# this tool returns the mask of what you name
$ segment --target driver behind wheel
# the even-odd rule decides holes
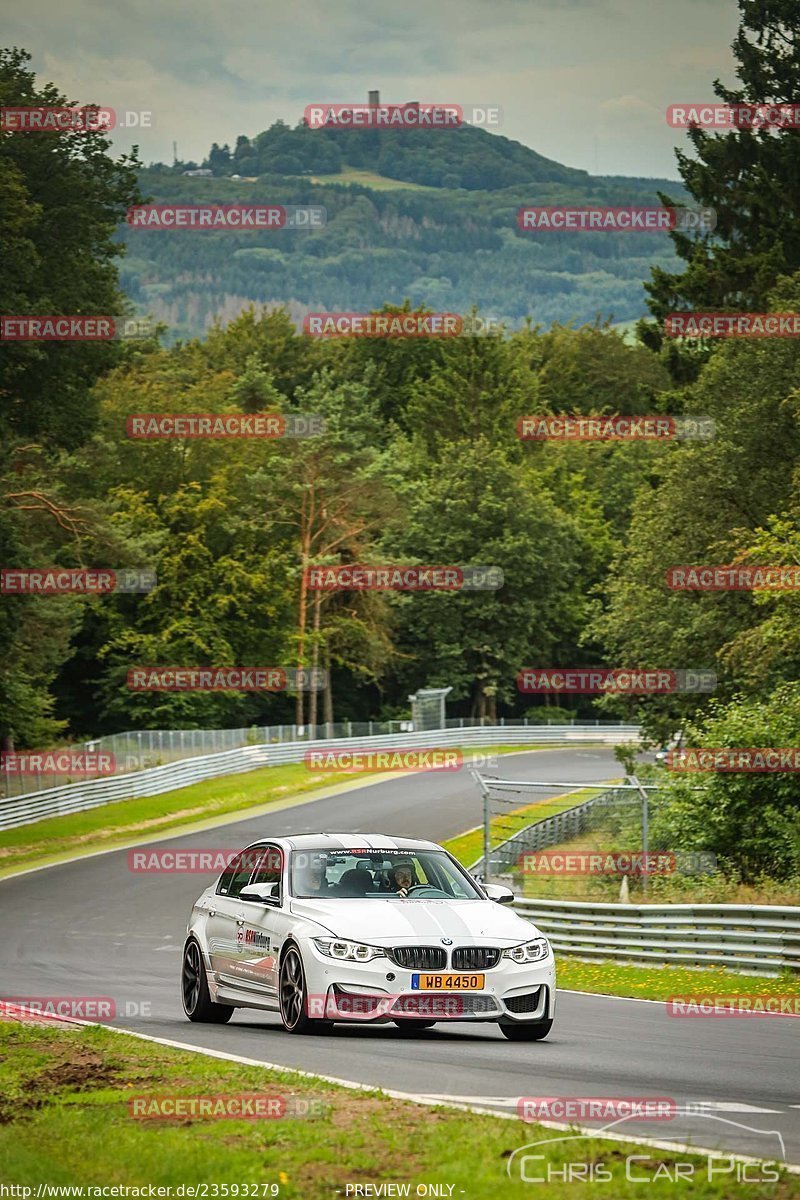
[[[409,862],[397,862],[392,868],[389,874],[389,890],[393,891],[402,898],[406,897],[409,890],[417,884],[413,864]]]

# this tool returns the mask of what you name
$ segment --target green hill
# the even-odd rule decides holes
[[[516,141],[467,125],[448,130],[397,130],[375,129],[345,130],[312,129],[302,123],[293,128],[280,121],[251,140],[241,134],[232,150],[214,144],[204,165],[221,175],[237,173],[246,177],[267,174],[298,176],[314,174],[337,175],[349,167],[367,170],[385,178],[435,187],[489,190],[534,182],[585,183],[589,174],[552,161]]]
[[[178,232],[123,230],[129,253],[122,267],[123,286],[137,305],[170,325],[176,337],[200,335],[216,317],[226,322],[249,304],[285,304],[299,325],[305,312],[317,310],[366,310],[405,300],[437,310],[464,312],[473,306],[515,327],[528,317],[541,324],[593,321],[598,316],[629,323],[645,313],[643,284],[654,264],[670,267],[674,260],[670,241],[664,233],[519,233],[516,212],[524,204],[627,205],[658,204],[657,191],[664,190],[677,200],[684,194],[679,184],[666,180],[596,176],[559,164],[512,140],[469,127],[451,131],[327,131],[277,124],[251,140],[241,135],[233,148],[213,146],[203,166],[215,172],[212,178],[187,177],[183,171],[198,164],[153,165],[141,172],[141,187],[153,202],[318,204],[327,208],[327,225],[314,231]]]

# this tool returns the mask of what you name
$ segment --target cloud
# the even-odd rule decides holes
[[[505,114],[502,132],[557,160],[587,169],[619,174],[674,174],[675,131],[668,130],[662,116],[668,103],[711,97],[714,77],[732,79],[730,46],[738,17],[731,0],[674,0],[669,6],[643,5],[640,0],[414,0],[337,1],[309,0],[241,0],[230,7],[202,0],[136,0],[111,8],[89,0],[73,0],[67,8],[51,0],[32,0],[9,10],[5,23],[8,43],[27,46],[43,81],[51,79],[72,98],[130,110],[153,110],[154,129],[116,137],[120,151],[139,141],[144,159],[170,160],[174,139],[183,158],[202,159],[212,141],[233,142],[238,133],[253,135],[279,118],[294,124],[310,101],[356,101],[376,87],[386,101],[414,99],[500,106]]]

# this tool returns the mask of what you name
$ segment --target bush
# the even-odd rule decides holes
[[[691,771],[681,775],[669,773],[653,811],[652,844],[715,852],[722,868],[735,870],[746,884],[765,875],[783,882],[800,873],[800,778],[796,772],[764,772],[760,773]],[[800,748],[800,683],[789,683],[778,688],[764,701],[738,697],[728,704],[714,703],[702,723],[687,726],[683,749],[732,747],[745,748]]]

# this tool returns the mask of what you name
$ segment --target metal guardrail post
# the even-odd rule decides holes
[[[647,793],[635,775],[629,775],[627,780],[638,789],[642,799],[642,842],[643,864],[642,887],[643,896],[646,898],[648,894],[649,879],[648,862],[647,858],[649,846],[649,803]]]

